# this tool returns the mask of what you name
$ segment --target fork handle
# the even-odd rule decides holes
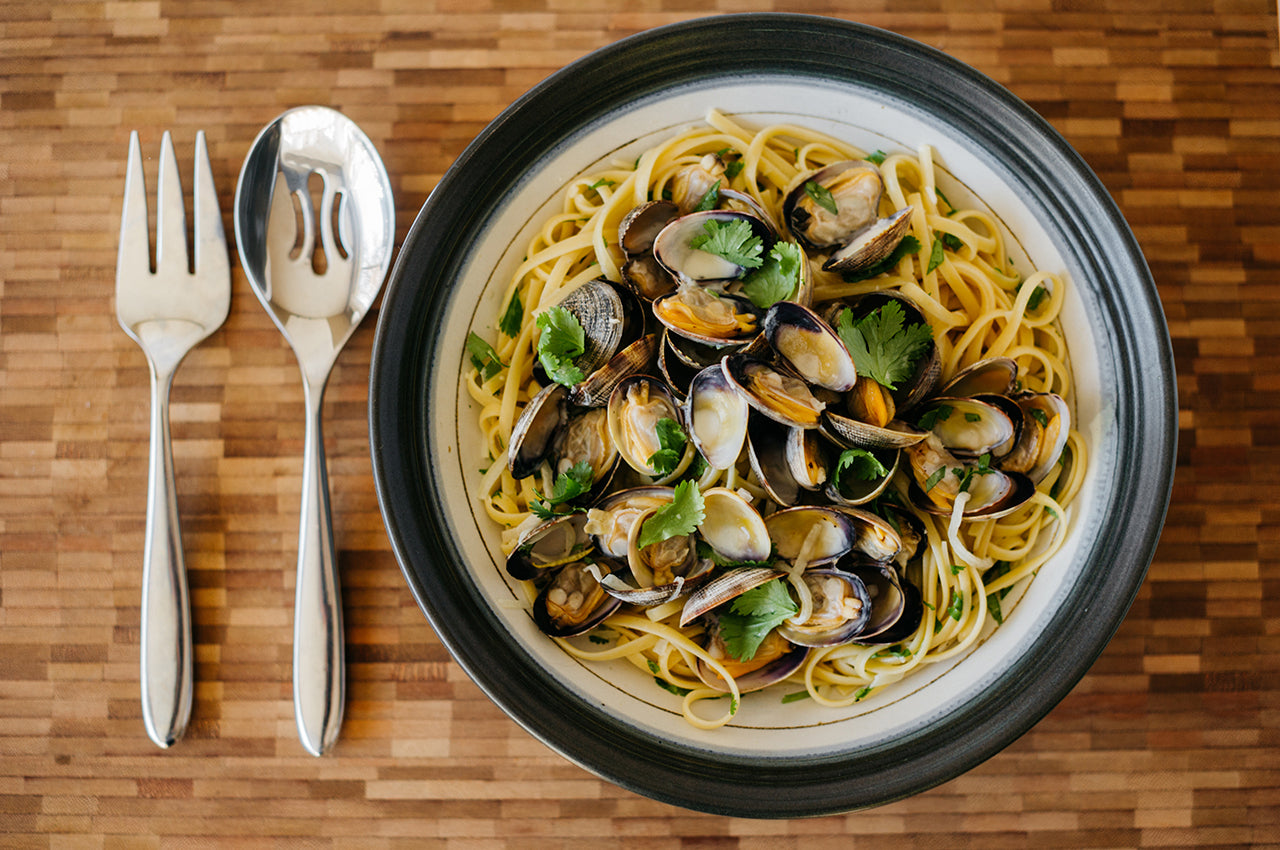
[[[333,540],[328,485],[321,422],[324,383],[304,379],[306,415],[293,652],[293,687],[296,721],[301,742],[310,754],[323,755],[336,741],[342,720],[345,696],[344,643],[339,580]]]
[[[191,622],[188,591],[176,498],[169,421],[169,394],[174,370],[152,366],[149,470],[140,630],[141,697],[144,723],[149,737],[159,746],[166,749],[182,737],[190,717],[193,687]]]

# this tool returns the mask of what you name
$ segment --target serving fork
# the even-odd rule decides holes
[[[154,272],[151,265],[147,200],[138,135],[135,130],[130,139],[116,275],[116,312],[121,327],[143,350],[149,367],[151,395],[149,469],[141,611],[140,676],[143,717],[148,735],[159,747],[168,747],[181,738],[189,721],[193,688],[190,607],[175,490],[169,419],[169,395],[174,373],[187,353],[222,325],[228,315],[231,290],[229,257],[203,130],[197,133],[194,160],[194,263],[188,261],[185,205],[171,135],[163,133],[158,175]]]

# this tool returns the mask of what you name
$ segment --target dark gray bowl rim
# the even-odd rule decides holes
[[[423,205],[397,257],[379,313],[370,378],[370,441],[378,500],[396,558],[419,605],[454,658],[487,695],[526,730],[568,759],[625,788],[673,805],[729,816],[771,818],[825,815],[870,807],[909,796],[960,775],[1012,743],[1066,696],[1104,649],[1133,602],[1155,550],[1172,484],[1177,425],[1172,349],[1155,286],[1135,239],[1103,185],[1068,143],[1025,103],[983,74],[931,47],[877,28],[828,18],[783,14],[745,14],[704,18],[650,30],[597,50],[547,78],[501,113],[462,153]],[[456,382],[459,376],[433,374],[433,345],[456,272],[493,206],[538,157],[511,151],[548,152],[612,110],[683,84],[757,74],[811,79],[872,90],[898,104],[932,115],[952,134],[977,142],[1050,217],[1061,238],[1060,250],[1078,266],[1097,336],[1108,339],[1115,377],[1114,428],[1124,446],[1103,494],[1112,522],[1082,548],[1088,562],[1072,592],[1076,603],[1056,611],[1039,638],[997,681],[958,711],[915,733],[871,747],[803,758],[748,757],[673,744],[617,722],[527,662],[529,656],[500,625],[469,573],[436,506],[444,501],[429,472],[435,447],[428,417],[429,389],[435,379]]]

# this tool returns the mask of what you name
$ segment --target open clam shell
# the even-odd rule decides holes
[[[879,208],[884,186],[879,170],[875,165],[863,160],[844,160],[818,169],[797,182],[784,199],[783,214],[789,229],[802,243],[819,250],[835,248],[847,243],[852,235],[879,217]]]
[[[810,616],[803,622],[786,621],[778,627],[779,634],[791,643],[811,647],[835,646],[849,641],[862,633],[872,618],[873,601],[863,580],[858,574],[829,568],[806,570],[801,577],[813,602]]]
[[[746,439],[750,407],[747,401],[727,379],[719,364],[705,367],[692,379],[684,406],[684,412],[690,440],[713,469],[728,469],[737,461]]]
[[[802,428],[817,428],[826,405],[810,391],[804,381],[761,360],[744,354],[735,354],[724,358],[723,367],[726,377],[744,396],[752,408],[769,418],[786,425]]]
[[[845,392],[853,388],[858,376],[851,354],[834,330],[814,311],[796,302],[780,301],[771,306],[762,323],[763,333],[781,360],[806,382],[838,392]]]
[[[535,600],[532,610],[534,621],[544,633],[557,637],[569,637],[586,633],[600,624],[621,605],[620,600],[606,593],[593,571],[583,562],[577,561],[560,568],[553,579],[543,588]]]
[[[509,441],[507,463],[512,476],[518,480],[533,474],[550,453],[556,435],[568,415],[568,389],[560,384],[553,383],[546,386],[529,401],[515,422]]]
[[[514,578],[522,580],[532,580],[552,570],[585,556],[590,546],[590,540],[584,529],[587,518],[583,513],[574,513],[545,520],[532,528],[520,537],[505,562],[506,571]]]

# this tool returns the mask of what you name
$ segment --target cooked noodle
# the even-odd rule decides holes
[[[725,148],[740,155],[741,169],[730,179],[731,188],[751,195],[778,222],[784,196],[807,173],[831,162],[865,158],[866,152],[807,128],[787,124],[752,130],[713,110],[703,125],[683,131],[645,151],[634,163],[620,163],[577,179],[565,188],[562,207],[540,226],[500,301],[505,306],[518,294],[524,319],[514,338],[500,332],[492,343],[504,367],[486,381],[473,367],[463,377],[488,454],[487,468],[473,490],[490,518],[505,529],[504,551],[513,548],[517,529],[531,525],[529,502],[552,488],[549,469],[518,482],[507,469],[507,447],[520,410],[541,388],[534,380],[538,333],[534,318],[581,285],[600,276],[619,282],[623,256],[617,242],[618,224],[632,207],[663,195],[678,170]],[[1057,393],[1071,406],[1073,389],[1065,341],[1057,323],[1065,292],[1064,281],[1049,271],[1019,272],[1011,263],[1001,232],[991,215],[978,209],[941,209],[933,151],[924,145],[914,154],[889,154],[878,167],[885,186],[881,214],[912,207],[910,232],[920,249],[904,256],[889,273],[850,284],[836,274],[814,270],[813,302],[896,289],[916,304],[930,323],[942,362],[942,380],[982,359],[1000,356],[1015,359],[1024,390]],[[1028,502],[1003,518],[960,522],[967,493],[961,493],[951,517],[916,512],[926,529],[917,581],[927,610],[915,632],[892,647],[849,644],[814,650],[783,690],[827,706],[849,706],[879,688],[966,652],[1015,600],[1009,596],[1001,613],[994,609],[1005,593],[1033,575],[1064,542],[1070,505],[1080,490],[1086,466],[1086,442],[1072,429],[1061,458]],[[697,642],[701,626],[677,627],[678,603],[643,613],[623,608],[595,632],[609,638],[607,645],[557,638],[566,651],[591,662],[624,659],[683,694],[681,709],[689,723],[708,729],[729,723],[738,707],[739,688],[718,661]],[[759,507],[768,498],[745,464],[726,470],[707,469],[698,481],[700,488],[722,486],[749,494]],[[730,697],[704,686],[694,671],[701,659],[728,681]],[[804,614],[813,605],[799,573],[804,559],[787,575]],[[926,270],[937,233],[952,236],[936,269]]]

